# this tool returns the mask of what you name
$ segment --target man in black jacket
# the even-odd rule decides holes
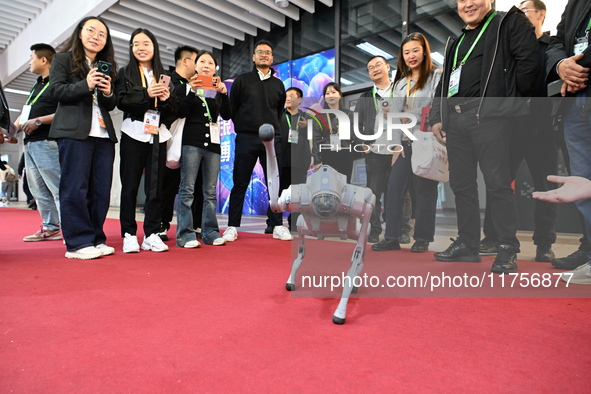
[[[253,61],[255,65],[254,69],[250,72],[239,75],[235,80],[230,91],[230,101],[232,109],[232,118],[236,133],[233,178],[233,186],[230,196],[228,222],[228,227],[224,233],[223,238],[228,242],[236,240],[238,236],[236,227],[240,227],[245,194],[257,159],[259,159],[266,176],[266,151],[258,135],[259,126],[267,123],[273,125],[275,132],[275,145],[280,163],[280,120],[283,115],[286,95],[282,81],[274,77],[274,70],[270,67],[273,62],[273,52],[272,43],[265,41],[259,41],[254,48]],[[267,228],[264,233],[272,233],[274,239],[287,240],[293,239],[288,229],[282,225],[282,213],[274,213],[268,207],[267,216]]]
[[[524,124],[512,133],[510,145],[510,158],[511,174],[514,179],[521,163],[525,160],[535,188],[539,191],[546,191],[556,188],[555,184],[548,182],[547,175],[557,174],[558,162],[558,137],[552,126],[551,110],[545,78],[546,51],[551,38],[541,30],[546,16],[546,5],[540,0],[527,0],[520,3],[519,7],[533,24],[538,42],[542,68],[537,78],[530,106],[531,115],[523,118]],[[534,229],[533,240],[536,247],[535,261],[544,262],[551,262],[555,257],[550,246],[556,241],[555,225],[558,205],[536,200],[534,212]],[[480,254],[496,253],[498,241],[490,210],[490,205],[487,200],[483,229],[485,237],[480,243]]]
[[[480,165],[490,199],[493,223],[499,238],[498,253],[490,271],[498,273],[511,273],[517,271],[516,254],[519,250],[519,242],[516,237],[517,216],[511,178],[508,151],[509,132],[516,119],[529,113],[525,100],[520,98],[531,95],[540,67],[540,60],[534,28],[521,11],[514,7],[507,13],[495,11],[492,7],[493,0],[457,0],[458,14],[466,24],[461,37],[447,41],[444,74],[436,94],[430,120],[433,132],[441,144],[447,145],[450,171],[450,185],[455,195],[458,225],[458,237],[446,251],[434,254],[438,261],[452,261],[479,262],[480,211],[477,184],[477,169]]]
[[[591,65],[591,49],[589,45],[589,37],[591,29],[591,3],[587,0],[569,0],[557,29],[557,35],[553,37],[548,48],[546,66],[548,82],[563,79],[562,95],[570,96],[561,100],[560,110],[564,113],[564,132],[569,153],[572,175],[591,179],[591,88],[588,82]],[[591,252],[587,252],[587,263],[582,265],[573,271],[563,274],[562,279],[577,284],[591,284]],[[577,207],[585,219],[585,223],[588,238],[591,230],[591,199],[576,202]]]

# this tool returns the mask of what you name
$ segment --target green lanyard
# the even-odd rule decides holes
[[[203,102],[205,105],[207,111],[207,115],[209,120],[209,122],[213,122],[209,107],[205,98],[200,96],[198,96]]]
[[[26,105],[34,105],[38,99],[43,93],[46,90],[50,83],[48,82],[44,87],[37,95],[32,102],[30,101],[34,91],[37,85],[37,83],[36,83],[31,92],[25,104]]]
[[[376,86],[374,86],[372,90],[372,94],[376,111],[376,113],[379,112],[379,108],[378,103],[376,97]],[[394,87],[392,83],[390,85],[390,98],[394,97],[393,96],[393,91]]]
[[[496,16],[497,12],[495,11],[490,15],[476,39],[462,61],[460,66],[463,66],[466,62],[476,46],[482,36],[486,30],[493,18]],[[453,70],[457,68],[457,64],[458,56],[459,49],[465,37],[465,34],[463,34],[456,48],[453,66]]]
[[[589,21],[585,32],[588,37],[589,32],[591,29],[591,17]]]
[[[287,112],[286,111],[285,116],[290,130],[292,127],[291,120],[291,116],[289,112]],[[298,118],[298,124],[301,118],[301,114]]]

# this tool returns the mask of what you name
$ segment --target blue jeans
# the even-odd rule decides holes
[[[220,154],[199,147],[184,145],[181,151],[181,180],[179,192],[179,204],[177,210],[177,246],[183,246],[188,242],[196,240],[196,236],[191,207],[194,199],[195,183],[200,166],[202,165],[203,183],[202,187],[203,193],[202,238],[205,244],[210,244],[220,236],[216,214],[216,188],[220,165]]]
[[[400,238],[402,234],[403,214],[405,199],[410,182],[414,183],[416,197],[415,218],[416,218],[413,238],[417,241],[434,242],[436,210],[438,190],[438,182],[428,179],[419,177],[413,174],[411,164],[412,150],[412,146],[405,142],[403,142],[405,157],[399,156],[390,171],[387,187],[385,217],[386,224],[385,239],[392,240]]]
[[[581,95],[579,97],[564,99],[568,100],[564,122],[564,130],[565,138],[570,159],[572,175],[591,179],[591,108],[585,105],[588,100],[587,96]],[[587,199],[576,202],[576,206],[584,217],[587,235],[590,239],[591,229],[591,199]],[[591,261],[591,251],[587,255],[589,263]]]
[[[115,151],[115,144],[107,138],[88,137],[83,140],[64,138],[58,140],[61,174],[59,191],[60,199],[62,233],[68,251],[74,251],[85,247],[98,245],[106,242],[106,236],[103,230],[103,226],[109,209]]]
[[[59,204],[59,193],[60,173],[59,154],[57,142],[44,140],[29,142],[24,146],[25,158],[25,170],[30,189],[38,208],[42,221],[42,225],[49,230],[54,231],[60,229]]]

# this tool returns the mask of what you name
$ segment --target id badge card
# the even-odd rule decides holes
[[[331,151],[338,151],[340,148],[340,141],[338,137],[338,134],[332,134],[331,133],[330,138]]]
[[[582,53],[587,49],[589,44],[589,40],[588,37],[581,37],[583,38],[579,38],[576,40],[577,42],[574,47],[574,55],[576,56]]]
[[[289,132],[288,139],[288,143],[289,143],[298,144],[299,134],[298,130],[290,129]]]
[[[220,144],[220,129],[218,124],[216,123],[210,123],[209,128],[210,126],[210,135],[211,143],[218,144]]]
[[[459,93],[460,76],[461,77],[462,66],[461,66],[452,71],[450,77],[448,93],[448,97],[451,97]]]
[[[29,120],[30,113],[32,106],[30,105],[24,105],[22,110],[19,124],[22,126]]]
[[[160,121],[160,113],[155,110],[149,110],[145,113],[144,120],[144,132],[152,134],[158,134],[159,127]]]

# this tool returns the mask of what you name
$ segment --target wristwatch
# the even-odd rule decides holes
[[[35,121],[34,122],[37,127],[43,126],[41,125],[43,124],[42,121],[39,119],[41,118],[35,118]]]

